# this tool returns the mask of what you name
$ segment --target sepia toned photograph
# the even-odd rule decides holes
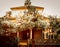
[[[0,47],[60,47],[60,0],[0,0]]]

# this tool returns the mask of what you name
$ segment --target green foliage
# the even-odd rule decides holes
[[[58,18],[50,16],[49,18],[50,20],[50,27],[52,28],[52,32],[56,31],[56,32],[60,30],[60,21],[58,21]]]

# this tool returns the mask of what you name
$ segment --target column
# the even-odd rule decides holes
[[[51,38],[51,33],[50,35],[50,40]]]
[[[49,36],[51,40],[51,35],[52,31],[50,28],[49,32]]]
[[[53,39],[55,39],[55,33],[53,33]]]
[[[44,39],[46,39],[46,32],[44,32]]]
[[[32,39],[32,29],[30,29],[30,39]]]
[[[17,30],[17,38],[19,42],[19,32]]]
[[[45,38],[46,40],[46,33],[44,33]]]

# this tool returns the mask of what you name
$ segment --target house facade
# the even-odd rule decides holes
[[[44,7],[40,7],[31,5],[31,1],[30,0],[26,0],[24,4],[24,6],[19,7],[15,7],[9,8],[12,10],[8,12],[7,11],[6,16],[3,17],[4,20],[2,22],[3,26],[6,26],[3,28],[7,28],[4,30],[7,32],[13,33],[16,33],[17,38],[21,39],[22,40],[28,40],[29,39],[38,40],[42,39],[40,40],[45,39],[55,39],[54,36],[55,34],[56,36],[56,33],[52,33],[51,27],[49,27],[50,23],[49,22],[49,18],[46,17],[42,15],[43,11],[44,11]],[[18,16],[13,17],[12,14],[16,14]]]

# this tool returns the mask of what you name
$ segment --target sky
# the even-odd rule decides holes
[[[31,0],[32,4],[32,5],[37,6],[44,7],[44,12],[42,12],[46,15],[57,15],[55,16],[60,17],[60,0]],[[26,0],[0,0],[0,17],[4,16],[7,11],[10,11],[10,8],[13,7],[23,6],[25,1]]]

